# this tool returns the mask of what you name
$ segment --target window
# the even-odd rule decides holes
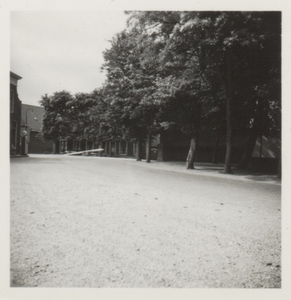
[[[11,138],[11,145],[13,149],[16,149],[17,139],[17,121],[13,121],[12,123]]]
[[[14,94],[13,90],[10,90],[10,112],[13,113],[14,111]]]
[[[120,144],[120,152],[119,150],[120,154],[121,155],[127,155],[127,142],[125,141],[121,141]]]

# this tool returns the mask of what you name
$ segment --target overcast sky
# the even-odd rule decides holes
[[[91,92],[96,88],[101,87],[105,79],[105,73],[100,71],[100,67],[104,61],[102,53],[106,48],[110,48],[110,40],[117,33],[126,28],[126,21],[127,17],[123,11],[97,11],[92,12],[78,11],[17,11],[11,13],[11,28],[10,32],[11,36],[10,70],[23,78],[18,83],[18,92],[20,100],[25,104],[39,105],[38,101],[40,100],[42,95],[46,94],[50,95],[57,91],[66,90],[74,94],[78,92]]]

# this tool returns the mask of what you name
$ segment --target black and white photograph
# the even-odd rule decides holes
[[[91,5],[72,4],[64,7],[35,4],[31,0],[6,12],[4,20],[9,26],[3,39],[8,55],[4,60],[5,79],[2,83],[4,109],[2,130],[7,132],[7,141],[3,146],[3,193],[7,206],[3,207],[5,240],[3,250],[4,288],[0,300],[29,299],[102,299],[200,299],[203,292],[210,293],[202,299],[225,299],[234,291],[236,299],[288,299],[285,292],[290,278],[290,259],[284,257],[290,248],[290,214],[288,199],[288,174],[284,172],[291,127],[288,112],[285,71],[290,72],[290,41],[284,51],[285,19],[284,9],[274,1],[253,9],[222,5],[202,6],[200,2],[184,5],[155,6],[121,5],[110,0],[104,6],[88,1]]]

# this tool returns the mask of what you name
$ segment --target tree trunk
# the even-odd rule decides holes
[[[142,159],[141,160],[142,145],[142,138],[140,137],[139,136],[137,140],[137,144],[136,159],[137,161],[141,161]]]
[[[228,81],[227,90],[226,109],[227,127],[227,147],[226,151],[225,164],[224,173],[229,174],[233,173],[232,172],[231,166],[232,150],[232,91],[231,70],[231,59],[229,51],[227,53],[227,77]]]
[[[150,163],[151,146],[151,130],[149,130],[147,136],[146,151],[146,162],[149,163]]]
[[[191,139],[190,147],[187,158],[186,163],[186,169],[194,169],[194,163],[197,152],[198,140],[198,134]]]
[[[213,164],[217,164],[217,151],[220,137],[220,133],[218,131],[217,134],[214,148],[212,162]]]

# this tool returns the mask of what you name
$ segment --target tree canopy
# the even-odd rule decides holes
[[[249,137],[241,166],[245,166],[250,158],[255,140],[259,135],[280,136],[281,120],[281,12],[273,12],[154,11],[133,11],[128,13],[127,28],[113,37],[109,49],[104,50],[104,63],[101,69],[108,75],[103,87],[88,94],[79,93],[74,96],[67,92],[58,92],[51,96],[43,96],[41,102],[46,111],[42,136],[46,139],[56,139],[62,137],[74,137],[90,139],[96,138],[109,140],[118,139],[136,140],[147,139],[148,155],[152,136],[166,130],[173,128],[187,134],[191,141],[186,167],[193,168],[201,130],[207,128],[227,137],[225,165],[225,173],[231,173],[232,141],[234,135]]]

